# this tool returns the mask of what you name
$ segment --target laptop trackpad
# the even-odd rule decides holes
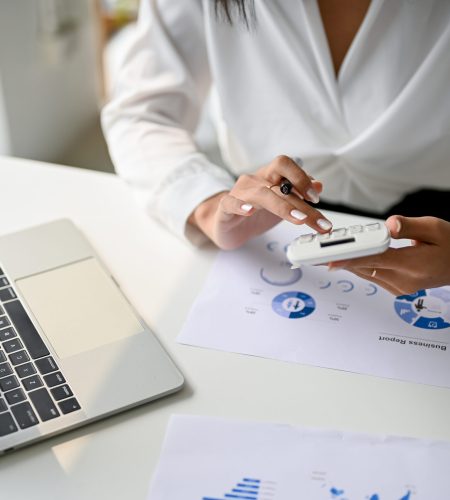
[[[24,298],[49,341],[60,358],[66,357],[97,348],[101,346],[127,337],[142,332],[143,328],[132,309],[115,284],[95,258],[89,259],[19,280],[16,283]]]

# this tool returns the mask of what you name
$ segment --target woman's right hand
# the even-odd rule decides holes
[[[229,192],[222,192],[206,200],[199,205],[190,216],[189,223],[197,227],[209,237],[220,249],[233,249],[239,247],[252,238],[268,230],[282,220],[286,220],[296,225],[306,224],[321,233],[326,233],[331,229],[332,225],[319,211],[311,206],[307,201],[317,203],[322,189],[322,184],[308,176],[300,166],[292,159],[286,156],[279,156],[270,163],[253,173],[240,176],[233,187]],[[279,186],[283,179],[289,180],[294,188],[288,196],[281,193]]]

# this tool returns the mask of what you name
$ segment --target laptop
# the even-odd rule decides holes
[[[174,392],[183,387],[183,377],[153,334],[136,313],[88,241],[70,220],[60,220],[0,237],[0,454],[4,453]]]

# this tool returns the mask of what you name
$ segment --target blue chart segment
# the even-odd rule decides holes
[[[259,479],[245,477],[236,483],[228,492],[221,496],[209,497],[211,496],[204,497],[200,500],[228,500],[232,499],[243,500],[257,500],[260,498],[260,494],[270,491],[273,495],[275,488],[275,483],[268,481],[263,481]]]
[[[405,295],[397,297],[394,303],[394,307],[397,314],[402,320],[416,327],[432,330],[437,330],[450,327],[450,290],[442,288],[435,288],[437,289],[422,290],[410,295]]]
[[[342,500],[354,500],[347,497],[344,490],[333,487],[330,490],[331,499]],[[376,493],[373,494],[365,497],[365,500],[384,500],[381,496]],[[399,500],[410,500],[411,496],[411,491],[408,491],[408,492],[398,499]]]
[[[280,316],[291,319],[295,319],[305,317],[313,313],[316,308],[316,302],[311,296],[303,292],[295,291],[288,291],[275,296],[272,302],[272,309]]]

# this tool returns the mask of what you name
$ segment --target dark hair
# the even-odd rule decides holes
[[[246,26],[248,28],[255,17],[254,8],[254,0],[214,0],[215,4],[215,11],[217,16],[225,19],[230,24],[232,24],[236,13],[238,17]]]

